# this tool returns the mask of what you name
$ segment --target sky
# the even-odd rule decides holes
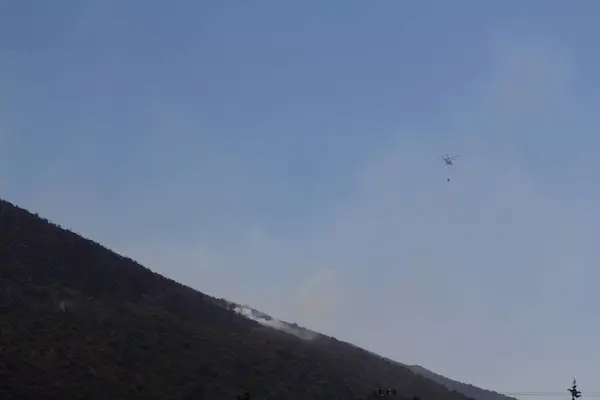
[[[598,269],[600,250],[595,234],[600,223],[600,134],[600,58],[597,45],[600,3],[594,1],[520,0],[489,2],[471,0],[341,1],[255,1],[61,0],[4,0],[0,22],[0,196],[131,257],[155,271],[211,295],[246,304],[276,317],[320,331],[404,363],[419,364],[448,377],[503,392],[566,391],[575,375],[582,391],[597,391],[595,371],[600,371]],[[441,154],[461,155],[451,168],[444,167]]]

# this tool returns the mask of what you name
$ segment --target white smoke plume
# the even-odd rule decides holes
[[[319,334],[317,333],[293,324],[273,318],[255,310],[248,306],[244,305],[237,305],[234,309],[235,312],[264,326],[267,326],[293,335],[305,340],[314,340]]]

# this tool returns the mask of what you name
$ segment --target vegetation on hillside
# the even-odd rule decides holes
[[[155,273],[133,261],[0,199],[0,399],[162,399],[233,399],[247,392],[255,399],[361,399],[377,393],[377,388],[395,388],[398,397],[412,398],[416,396],[428,400],[467,400],[464,396],[413,373],[406,368],[334,339],[325,337],[309,341],[259,325],[229,310],[224,300],[215,299]]]

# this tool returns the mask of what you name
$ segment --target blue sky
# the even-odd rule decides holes
[[[592,391],[600,361],[597,281],[600,163],[598,159],[600,64],[597,49],[599,3],[591,1],[332,1],[276,2],[174,1],[60,1],[7,0],[0,15],[0,195],[143,262],[152,269],[212,295],[247,304],[281,318],[317,329],[405,363],[417,363],[453,378],[505,392],[566,390],[574,374],[584,390]],[[439,158],[447,152],[463,156],[449,171]]]

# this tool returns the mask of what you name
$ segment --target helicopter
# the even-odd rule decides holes
[[[453,161],[459,158],[460,156],[451,156],[447,154],[446,155],[441,157],[444,161],[445,162],[445,166],[448,167],[453,165]],[[446,181],[450,182],[450,178],[448,177],[447,177]]]
[[[453,165],[453,161],[459,158],[461,156],[454,156],[450,157],[447,153],[446,155],[441,157],[444,161],[446,166],[450,166]]]

